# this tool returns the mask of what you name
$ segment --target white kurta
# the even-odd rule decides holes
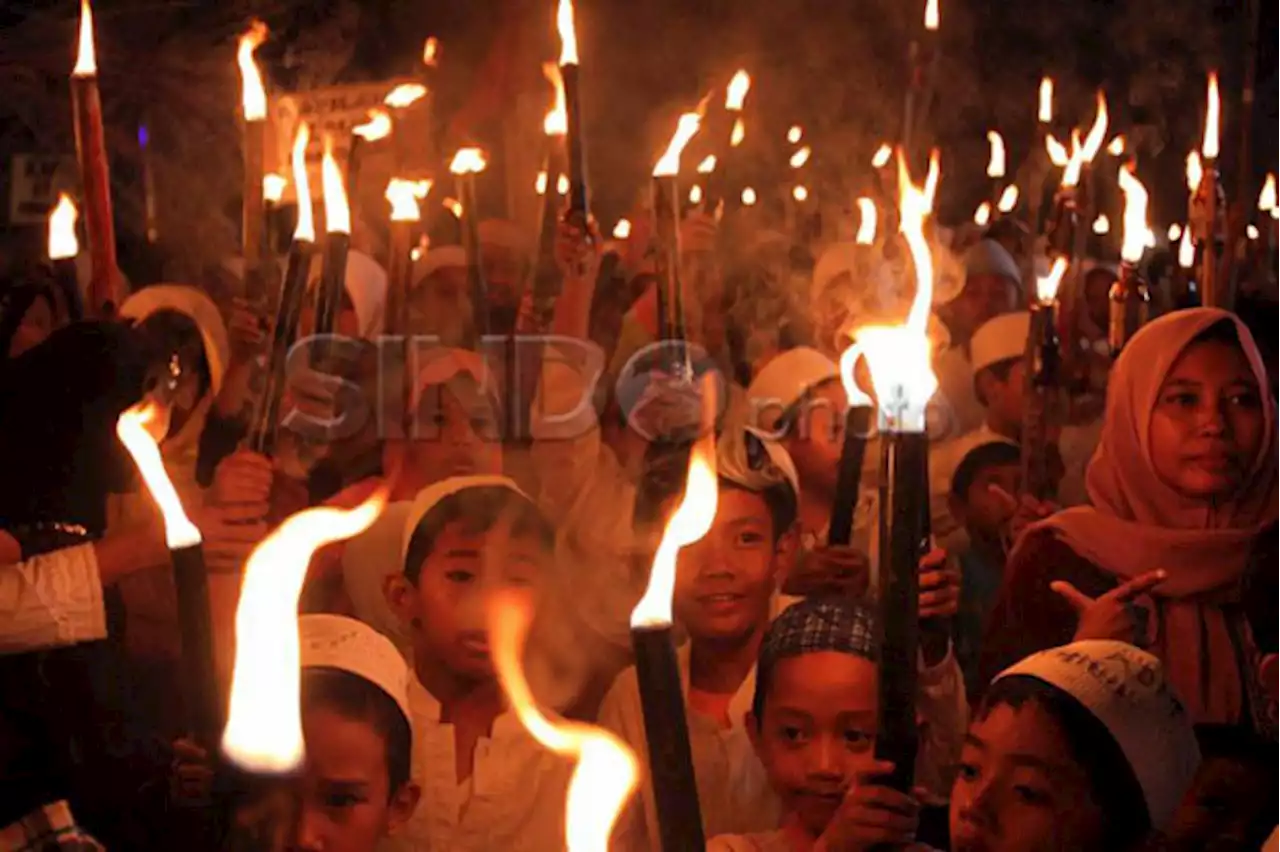
[[[103,639],[107,636],[106,616],[103,600],[103,590],[94,548],[90,543],[55,551],[17,563],[0,566],[0,654],[21,653]]]

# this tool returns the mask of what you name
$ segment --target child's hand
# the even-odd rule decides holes
[[[265,456],[246,449],[240,449],[225,458],[216,466],[211,493],[212,503],[221,506],[235,506],[244,508],[249,515],[261,518],[266,516],[274,473],[272,460]]]
[[[919,804],[915,798],[881,784],[882,779],[893,770],[892,762],[878,761],[857,774],[832,820],[814,847],[814,852],[860,852],[884,846],[897,848],[913,843],[918,826]]]
[[[174,757],[171,765],[170,786],[170,798],[173,803],[182,806],[203,806],[209,803],[213,782],[213,771],[209,764],[207,752],[193,741],[180,738],[173,743]]]
[[[1049,587],[1075,609],[1079,618],[1073,641],[1096,639],[1112,639],[1143,647],[1146,628],[1144,611],[1133,603],[1135,598],[1146,593],[1167,579],[1167,573],[1163,569],[1145,573],[1120,585],[1095,599],[1084,594],[1067,581],[1053,581]]]
[[[939,548],[935,548],[920,558],[919,569],[919,591],[918,606],[920,619],[939,618],[950,618],[957,613],[960,594],[960,574],[948,565],[946,551]]]
[[[782,589],[786,594],[804,596],[820,593],[836,593],[857,597],[865,595],[869,586],[870,567],[868,558],[862,551],[850,546],[822,545],[805,554],[788,577]]]

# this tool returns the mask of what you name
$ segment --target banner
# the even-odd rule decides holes
[[[9,224],[44,224],[49,213],[56,203],[60,192],[66,192],[78,198],[79,190],[78,167],[74,155],[26,154],[17,154],[12,157],[9,200]]]

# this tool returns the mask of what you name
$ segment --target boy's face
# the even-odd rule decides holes
[[[1019,359],[1012,364],[1005,379],[1000,379],[998,374],[989,370],[984,370],[978,380],[986,406],[988,422],[997,427],[1002,432],[1016,434],[1020,429],[1023,417],[1024,363]]]
[[[1003,529],[1012,516],[1014,507],[1006,497],[995,492],[995,487],[1010,495],[1016,495],[1020,492],[1021,474],[1018,464],[996,464],[987,466],[979,470],[970,484],[963,502],[952,497],[953,515],[958,518],[969,532],[990,541],[999,540]]]
[[[682,549],[679,554],[673,603],[675,614],[694,641],[733,641],[743,639],[767,625],[777,563],[771,516],[764,495],[734,487],[720,486],[716,515],[710,530],[703,539]]]
[[[549,558],[535,535],[512,536],[508,523],[500,522],[487,532],[471,532],[463,521],[448,523],[437,537],[431,551],[421,565],[416,588],[401,574],[392,578],[392,606],[411,630],[415,655],[424,660],[432,661],[463,680],[486,680],[494,677],[487,632],[487,610],[490,594],[499,589],[514,588],[532,594]]]
[[[876,665],[869,660],[848,653],[825,651],[784,658],[775,664],[765,699],[763,720],[748,719],[747,728],[758,756],[785,810],[796,815],[810,834],[819,836],[835,814],[856,773],[874,763],[874,744],[877,721],[878,686]]]
[[[1215,852],[1242,852],[1260,849],[1275,825],[1276,775],[1274,768],[1268,768],[1260,755],[1256,760],[1246,761],[1224,757],[1210,757],[1201,764],[1192,787],[1181,804],[1167,832],[1168,849],[1177,851],[1208,850]]]
[[[1089,778],[1071,755],[1057,722],[1035,702],[1026,702],[1018,709],[1002,704],[971,725],[961,756],[959,770],[950,801],[950,830],[954,852],[1050,852],[1101,848],[1103,823],[1102,809],[1092,799]]]
[[[407,459],[402,474],[421,488],[447,477],[497,474],[501,472],[502,454],[497,413],[490,399],[473,379],[459,375],[445,385],[428,387],[423,392],[416,419],[404,447]]]
[[[839,380],[831,380],[821,385],[811,393],[808,405],[801,411],[799,421],[788,434],[784,444],[795,465],[804,488],[815,488],[823,492],[834,489],[842,445],[847,397]]]
[[[305,766],[295,789],[299,799],[296,832],[290,847],[299,852],[314,850],[328,852],[364,852],[375,847],[380,840],[406,822],[416,806],[419,790],[409,782],[392,796],[390,792],[385,741],[373,725],[365,721],[350,719],[323,704],[304,709],[302,721],[306,750]]]

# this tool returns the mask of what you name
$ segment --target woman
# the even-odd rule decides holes
[[[983,652],[984,683],[1009,664],[1037,650],[1084,638],[1117,638],[1145,645],[1162,660],[1194,721],[1268,727],[1258,687],[1256,635],[1272,651],[1276,636],[1276,588],[1277,452],[1274,401],[1266,391],[1264,367],[1248,330],[1235,315],[1216,309],[1194,309],[1163,316],[1137,333],[1114,366],[1101,442],[1086,472],[1090,505],[1066,510],[1028,528],[1010,557],[1002,591],[988,622]]]

